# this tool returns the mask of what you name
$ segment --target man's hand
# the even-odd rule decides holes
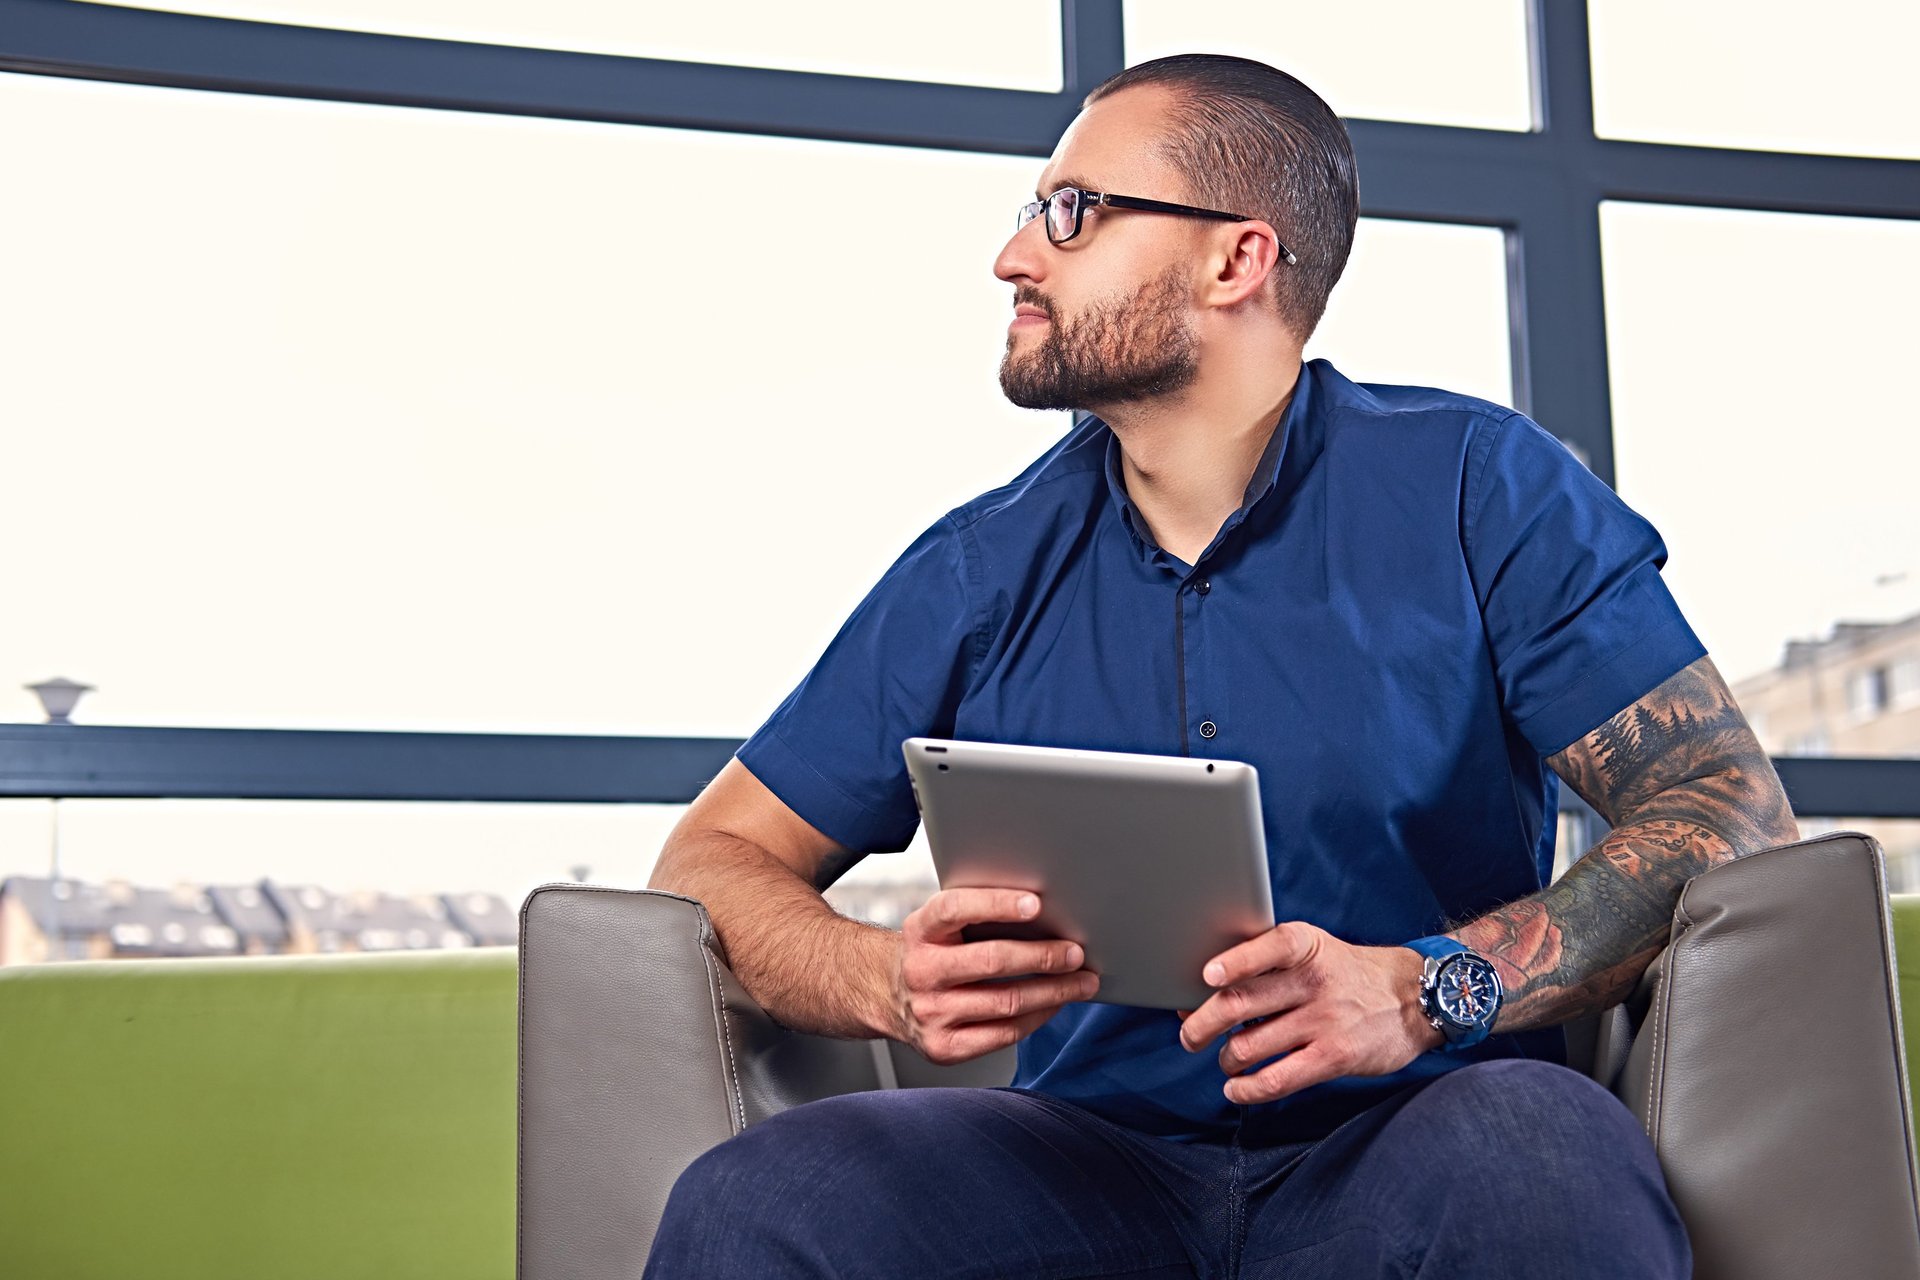
[[[974,923],[1029,921],[1039,913],[1039,898],[1030,892],[1007,889],[967,888],[939,891],[905,919],[892,970],[892,992],[898,1029],[896,1036],[934,1063],[949,1064],[973,1059],[1020,1040],[1044,1023],[1064,1004],[1088,999],[1098,990],[1099,976],[1082,968],[1083,948],[1069,941],[963,940],[962,929]]]
[[[1202,975],[1217,991],[1192,1013],[1183,1015],[1182,1046],[1197,1052],[1234,1027],[1247,1023],[1222,1046],[1218,1059],[1227,1077],[1224,1095],[1236,1105],[1270,1101],[1342,1075],[1388,1075],[1444,1041],[1417,1007],[1423,957],[1407,947],[1355,947],[1312,925],[1297,921],[1284,923],[1213,958]],[[1250,1069],[1282,1052],[1288,1055],[1257,1070]]]

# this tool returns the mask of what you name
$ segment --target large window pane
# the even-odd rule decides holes
[[[1901,387],[1920,337],[1910,302],[1920,291],[1920,223],[1611,204],[1601,213],[1620,493],[1661,528],[1673,556],[1665,576],[1770,750],[1791,754],[1920,755],[1920,527],[1915,524],[1915,476],[1920,474],[1920,412]]]
[[[1437,386],[1510,405],[1512,390],[1504,234],[1499,229],[1362,217],[1356,235],[1353,255],[1305,355],[1324,356],[1355,380]]]
[[[1014,410],[996,383],[1010,297],[990,269],[1039,161],[179,91],[16,76],[0,78],[1,161],[36,178],[0,210],[0,236],[38,251],[13,256],[0,321],[14,495],[0,510],[0,537],[17,550],[3,694],[19,719],[39,718],[21,684],[61,673],[99,686],[81,710],[93,722],[744,735],[782,698],[886,564],[944,510],[1010,478],[1066,429],[1066,416]],[[941,192],[891,228],[876,215],[887,190]]]
[[[1173,53],[1212,52],[1255,58],[1293,74],[1311,86],[1342,116],[1520,130],[1533,128],[1526,11],[1524,0],[1477,0],[1473,3],[1440,5],[1410,0],[1375,0],[1337,5],[1275,5],[1254,0],[1127,0],[1124,11],[1127,62],[1134,63]]]
[[[695,5],[611,3],[607,0],[385,0],[189,0],[129,6],[292,25],[596,53],[1055,92],[1061,83],[1061,37],[1058,5],[1030,0],[972,0],[966,5],[905,5],[892,0],[835,0],[831,8],[782,0],[723,0]]]
[[[1914,52],[1920,48],[1920,5],[1898,0],[1832,0],[1815,8],[1790,0],[1607,0],[1589,5],[1596,129],[1602,136],[1654,142],[1908,158],[1920,157],[1920,81],[1914,74]]]

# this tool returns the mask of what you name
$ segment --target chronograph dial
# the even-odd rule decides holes
[[[1444,1051],[1457,1051],[1479,1043],[1487,1037],[1498,1014],[1503,996],[1500,979],[1491,962],[1453,938],[1438,937],[1407,944],[1425,956],[1419,996],[1421,1012],[1445,1038]]]

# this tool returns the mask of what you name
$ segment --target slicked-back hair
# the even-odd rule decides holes
[[[1357,168],[1349,136],[1337,114],[1305,84],[1282,71],[1252,59],[1212,54],[1180,54],[1142,63],[1113,75],[1086,95],[1085,106],[1127,88],[1151,85],[1172,89],[1175,98],[1161,152],[1187,184],[1186,201],[1268,221],[1299,263],[1275,262],[1273,296],[1280,314],[1302,343],[1312,334],[1349,257],[1358,215]]]

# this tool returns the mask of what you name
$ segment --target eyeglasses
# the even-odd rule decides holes
[[[1018,210],[1016,229],[1023,228],[1044,212],[1046,231],[1050,242],[1057,245],[1067,242],[1080,233],[1084,214],[1088,208],[1102,206],[1230,221],[1254,220],[1246,215],[1148,199],[1090,191],[1075,187],[1063,187],[1044,198],[1024,205]],[[1283,245],[1276,242],[1281,256],[1291,265],[1297,265],[1297,257]]]

